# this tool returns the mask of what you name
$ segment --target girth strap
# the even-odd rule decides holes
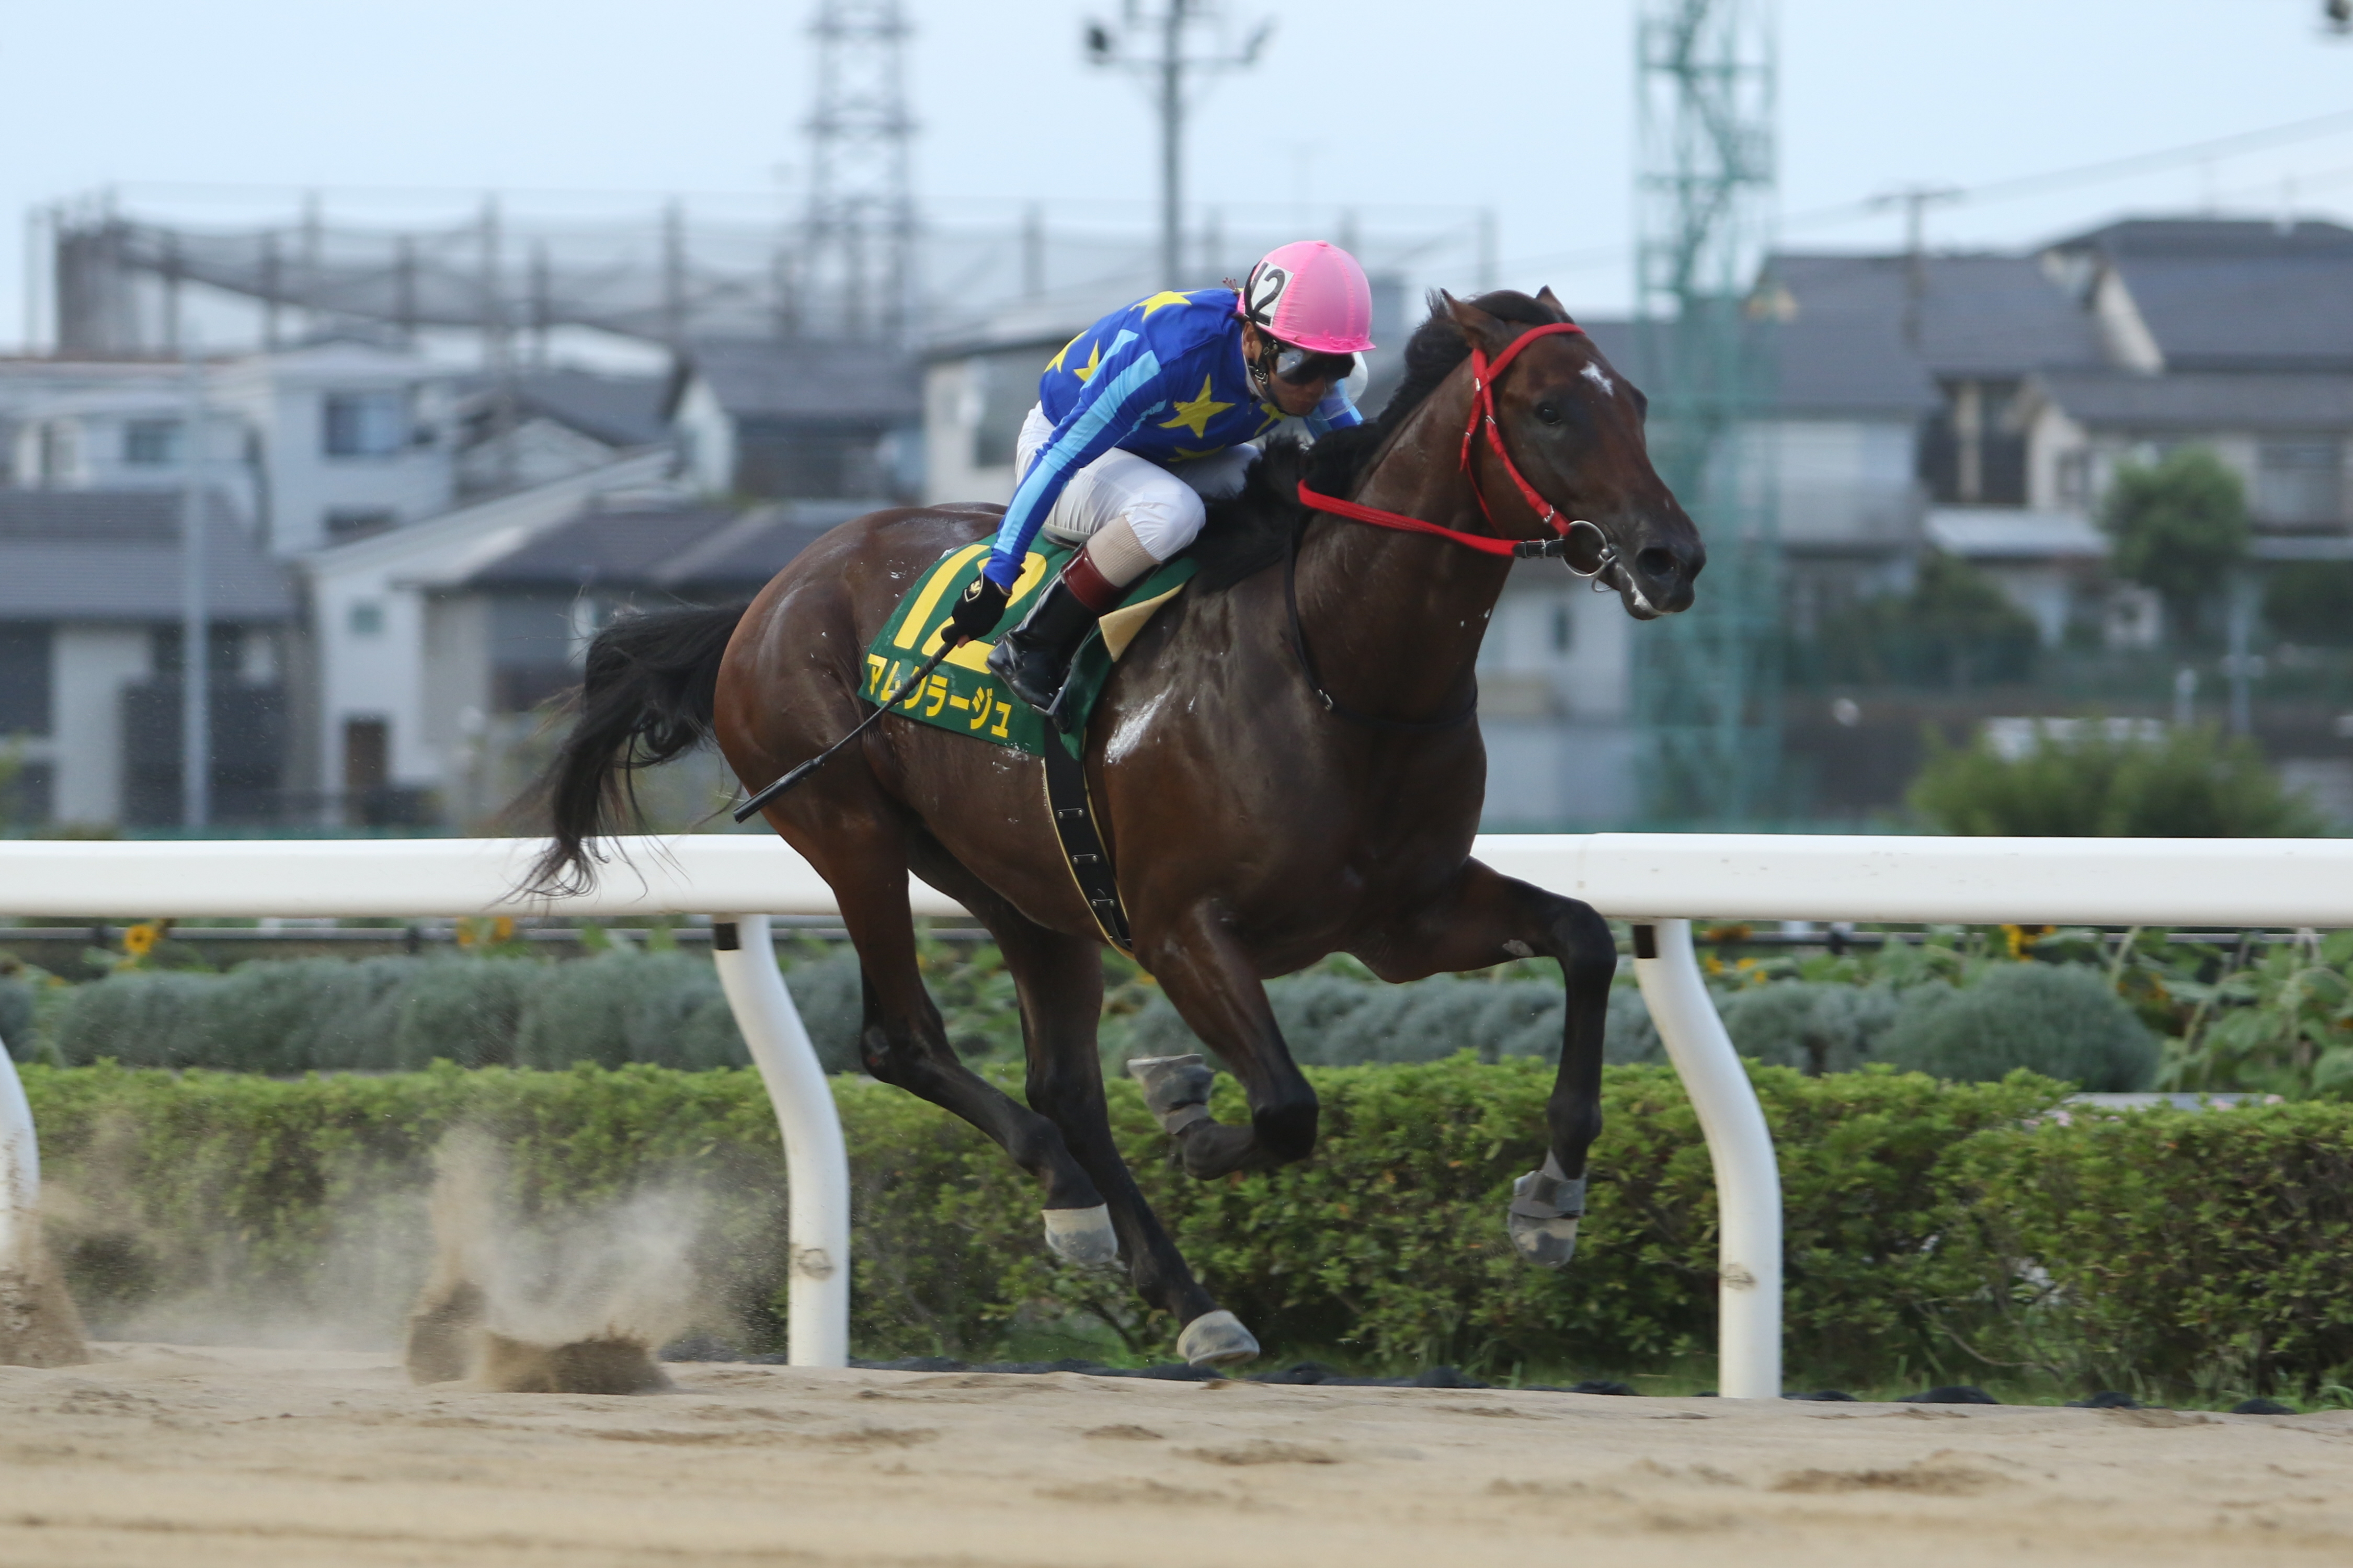
[[[1133,953],[1132,935],[1109,853],[1094,820],[1083,762],[1071,755],[1059,735],[1049,733],[1043,750],[1045,788],[1050,814],[1073,879],[1105,939],[1124,953]]]

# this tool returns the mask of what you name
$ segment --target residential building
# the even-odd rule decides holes
[[[467,500],[536,485],[602,466],[625,455],[669,441],[663,406],[669,385],[665,377],[607,374],[575,368],[525,370],[507,381],[475,377],[462,385],[456,404],[458,494]]]
[[[0,355],[0,488],[37,483],[38,444],[31,447],[32,463],[29,467],[18,458],[20,431],[31,412],[57,400],[84,394],[111,392],[148,392],[166,395],[185,383],[185,372],[177,362],[149,360],[75,360]]]
[[[589,497],[556,525],[519,537],[503,552],[414,579],[427,596],[422,723],[426,740],[442,760],[440,792],[446,819],[459,825],[492,819],[545,759],[546,704],[580,685],[589,639],[620,616],[676,605],[746,603],[805,548],[839,523],[871,508],[854,501],[771,502],[738,512],[677,494],[617,492]],[[681,821],[707,815],[712,801],[733,787],[723,763],[707,755],[636,781],[643,799],[701,803],[668,814]]]
[[[330,340],[297,349],[206,364],[201,375],[207,437],[199,456],[203,483],[226,494],[271,554],[292,557],[445,511],[456,494],[451,376],[415,353],[358,342]],[[184,367],[150,363],[108,385],[90,375],[36,374],[37,361],[0,365],[11,433],[10,476],[15,486],[65,489],[183,487],[190,449],[182,432],[191,397]]]
[[[697,341],[690,344],[671,382],[664,411],[679,443],[682,471],[695,489],[711,497],[796,500],[912,500],[922,491],[922,406],[916,363],[902,351],[868,342],[788,339]]]
[[[57,824],[165,827],[181,821],[184,498],[167,490],[0,490],[0,773],[6,774],[6,826]],[[277,821],[301,764],[290,720],[301,699],[295,595],[285,568],[257,547],[233,507],[216,494],[205,506],[213,821],[230,824]]]
[[[453,732],[448,724],[428,721],[427,667],[438,641],[453,634],[436,618],[432,592],[572,519],[594,498],[628,492],[675,499],[667,479],[671,457],[659,449],[317,552],[303,560],[319,691],[312,729],[322,820],[387,825],[440,820],[439,795],[449,776]]]

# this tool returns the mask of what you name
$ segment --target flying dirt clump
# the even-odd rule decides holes
[[[605,1394],[653,1393],[671,1386],[651,1352],[697,1321],[700,1284],[687,1252],[698,1227],[694,1200],[677,1194],[648,1193],[560,1222],[523,1223],[499,1196],[506,1188],[504,1163],[487,1137],[461,1131],[446,1139],[435,1156],[436,1178],[430,1203],[435,1264],[408,1319],[405,1364],[415,1384],[465,1381],[499,1392]]]

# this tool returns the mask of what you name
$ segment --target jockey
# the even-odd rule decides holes
[[[1255,265],[1242,287],[1155,294],[1103,319],[1073,339],[1046,367],[1017,444],[1018,487],[981,573],[954,609],[952,635],[983,639],[994,630],[1038,531],[1083,546],[991,653],[988,667],[1030,706],[1049,713],[1081,641],[1133,583],[1192,543],[1205,523],[1205,501],[1237,494],[1259,450],[1249,444],[1286,417],[1303,419],[1314,435],[1362,422],[1341,385],[1370,342],[1370,286],[1349,253],[1318,240],[1283,245]]]

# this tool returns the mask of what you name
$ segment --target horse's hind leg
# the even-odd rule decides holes
[[[1248,1360],[1258,1352],[1256,1342],[1199,1284],[1137,1187],[1115,1142],[1107,1113],[1097,1041],[1103,984],[1101,949],[1094,940],[1057,933],[1030,921],[943,853],[925,853],[919,840],[916,865],[922,875],[976,914],[994,934],[1017,984],[1027,1047],[1029,1103],[1060,1127],[1067,1146],[1101,1191],[1118,1247],[1128,1258],[1131,1283],[1144,1301],[1170,1314],[1182,1327],[1178,1351],[1189,1361],[1220,1363]],[[1068,1258],[1070,1251],[1055,1240],[1056,1215],[1071,1212],[1048,1207],[1049,1241]]]
[[[1081,1210],[1099,1206],[1103,1200],[1050,1120],[1012,1100],[962,1064],[947,1040],[943,1021],[920,978],[907,889],[907,842],[902,830],[871,819],[862,823],[835,823],[826,840],[819,868],[832,887],[860,959],[866,1007],[860,1053],[871,1075],[947,1109],[989,1135],[1044,1186],[1048,1209]]]
[[[1183,1166],[1190,1175],[1205,1179],[1249,1169],[1266,1169],[1306,1158],[1314,1146],[1319,1110],[1317,1098],[1289,1054],[1256,970],[1215,909],[1205,906],[1190,911],[1157,936],[1149,952],[1139,953],[1188,1026],[1228,1065],[1245,1088],[1252,1119],[1247,1126],[1222,1124],[1208,1117],[1206,1108],[1207,1073],[1154,1073],[1145,1077],[1146,1099],[1177,1141]]]
[[[1412,922],[1378,946],[1357,953],[1384,981],[1403,982],[1439,973],[1489,967],[1515,957],[1549,956],[1561,963],[1567,992],[1563,1047],[1554,1088],[1547,1102],[1548,1150],[1543,1167],[1518,1179],[1507,1214],[1507,1230],[1517,1252],[1527,1261],[1553,1268],[1564,1267],[1574,1256],[1579,1218],[1585,1207],[1587,1154],[1601,1129],[1600,1082],[1609,996],[1618,958],[1607,921],[1588,905],[1503,876],[1475,860],[1467,862],[1451,888],[1418,910]]]

